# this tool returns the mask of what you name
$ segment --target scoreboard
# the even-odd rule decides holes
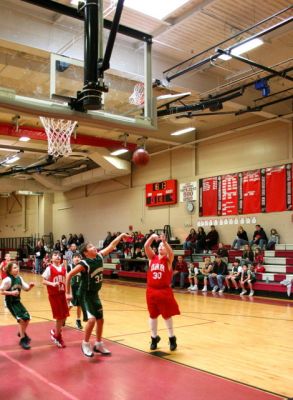
[[[151,207],[166,205],[177,204],[177,180],[167,180],[165,181],[159,182],[146,184],[146,190],[145,194],[146,202],[146,206]]]

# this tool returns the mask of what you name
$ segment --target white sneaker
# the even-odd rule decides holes
[[[225,286],[223,286],[219,291],[219,293],[223,293],[225,290]]]
[[[83,341],[81,345],[82,350],[83,354],[87,357],[93,357],[94,355],[94,354],[91,349],[90,343],[88,342]]]
[[[244,295],[248,292],[246,290],[242,290],[242,293],[241,291],[240,296],[243,295]]]
[[[111,355],[111,352],[105,347],[103,342],[96,342],[94,348],[93,347],[94,352],[101,353],[103,355]]]
[[[196,291],[198,290],[198,286],[196,285],[194,285],[191,290]]]
[[[292,283],[291,283],[287,285],[287,293],[288,297],[290,297],[292,285]]]
[[[193,290],[193,286],[191,285],[186,289],[189,290]]]
[[[203,287],[202,292],[207,292],[207,287],[205,285],[204,288]]]
[[[215,288],[212,289],[213,294],[214,293],[218,290],[218,286],[217,285],[213,287]]]
[[[254,290],[250,290],[249,296],[253,296],[254,294]]]

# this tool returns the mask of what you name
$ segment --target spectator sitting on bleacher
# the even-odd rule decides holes
[[[205,250],[206,246],[206,234],[202,226],[198,228],[195,250],[196,253],[201,253]]]
[[[233,242],[232,247],[234,249],[235,249],[239,250],[241,246],[246,245],[244,244],[249,244],[248,237],[246,232],[241,225],[240,227],[239,225],[237,232],[237,236]]]
[[[274,250],[276,244],[279,244],[280,238],[280,237],[276,229],[272,228],[270,232],[270,236],[268,240],[267,246],[267,250]]]
[[[81,232],[78,236],[78,240],[76,244],[78,245],[76,246],[79,246],[85,242],[85,241],[84,237],[82,233]]]
[[[205,257],[204,262],[204,264],[202,268],[199,272],[197,276],[197,280],[199,281],[203,281],[204,286],[203,287],[202,292],[207,292],[207,288],[208,278],[213,269],[213,264],[210,257]]]
[[[214,255],[216,256],[217,255],[221,257],[222,261],[226,263],[227,265],[228,263],[228,251],[221,242],[219,242],[217,251],[216,252]]]
[[[245,263],[242,268],[242,270],[240,284],[242,288],[242,292],[240,293],[240,297],[241,296],[247,293],[247,289],[246,291],[245,286],[247,284],[250,290],[249,296],[253,296],[254,295],[254,291],[252,285],[256,280],[255,275],[253,268],[255,268],[251,265],[249,268]]]
[[[221,257],[217,255],[213,264],[213,269],[212,271],[209,275],[209,282],[212,289],[213,294],[214,293],[220,288],[219,293],[223,293],[225,289],[225,286],[223,282],[225,281],[225,277],[228,273],[227,265],[226,263],[222,261]],[[216,285],[214,281],[215,279],[217,280],[217,284]]]
[[[255,245],[260,247],[260,249],[262,249],[266,246],[268,239],[267,241],[267,236],[263,228],[258,224],[255,227],[256,229],[253,235],[253,239],[249,242],[251,246]]]
[[[192,253],[195,248],[196,244],[197,236],[195,229],[192,228],[190,231],[189,235],[186,238],[183,244],[183,249],[186,250],[191,250]]]
[[[254,260],[253,265],[255,268],[257,273],[258,272],[265,272],[265,270],[263,266],[264,258],[263,254],[261,252],[260,248],[256,248],[254,254]]]
[[[190,285],[187,290],[196,291],[198,290],[198,281],[197,276],[199,272],[198,268],[192,263],[191,262],[188,266],[188,272],[189,270],[188,278]]]
[[[240,281],[241,278],[242,268],[240,265],[240,262],[237,258],[233,263],[231,272],[226,276],[225,280],[227,287],[228,290],[230,290],[230,284],[231,282],[235,289],[236,290],[238,290],[238,283],[236,282]]]
[[[240,262],[241,264],[241,266],[246,265],[252,264],[254,261],[254,254],[249,245],[245,245],[244,248]]]
[[[103,249],[105,248],[111,243],[112,239],[112,235],[110,231],[108,231],[105,239],[103,243]]]
[[[188,266],[183,256],[178,256],[177,263],[176,261],[175,267],[173,273],[172,283],[172,287],[175,287],[176,282],[177,278],[177,274],[179,276],[180,288],[183,289],[185,285],[185,279],[188,275],[189,271],[188,270]]]
[[[209,233],[207,234],[206,239],[206,247],[209,252],[213,251],[212,250],[217,244],[219,240],[219,235],[214,225],[211,225],[211,229]]]

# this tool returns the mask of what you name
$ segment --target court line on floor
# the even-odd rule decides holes
[[[41,381],[66,397],[71,400],[80,400],[59,386],[51,382],[40,374],[34,370],[29,367],[26,366],[22,363],[16,360],[8,354],[6,352],[0,351],[0,355],[1,355],[27,372],[33,376],[38,380]]]

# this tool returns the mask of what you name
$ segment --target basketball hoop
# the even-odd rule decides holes
[[[67,157],[71,154],[72,150],[70,145],[70,141],[71,135],[77,123],[77,121],[50,118],[48,117],[39,117],[44,127],[47,136],[48,142],[48,154],[49,154],[55,157],[62,156]]]
[[[135,105],[139,106],[143,104],[144,104],[144,84],[139,82],[134,86],[134,90],[130,97],[129,98],[129,103]]]

